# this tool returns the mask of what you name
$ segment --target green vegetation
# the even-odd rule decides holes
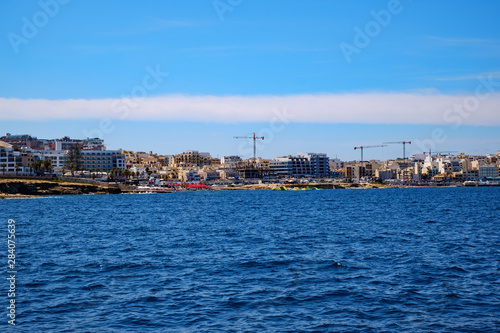
[[[70,147],[70,148],[66,156],[67,156],[67,160],[65,166],[66,167],[70,170],[71,170],[73,176],[75,171],[82,170],[83,167],[82,160],[81,148],[79,144],[75,144]]]

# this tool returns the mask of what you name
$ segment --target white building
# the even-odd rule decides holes
[[[107,172],[111,171],[113,169],[125,169],[125,158],[121,151],[122,150],[99,150],[95,151],[89,150],[81,150],[82,160],[82,165],[85,170],[99,170]],[[67,150],[45,150],[39,152],[46,158],[50,158],[50,159],[55,170],[60,170],[67,164]]]
[[[241,157],[239,156],[234,155],[232,156],[223,156],[221,159],[221,164],[225,166],[233,167],[237,165],[237,163],[242,161]]]
[[[201,180],[200,173],[199,175],[198,170],[182,170],[179,174],[179,180],[185,182],[200,182]]]
[[[15,174],[25,174],[23,175],[33,174],[34,170],[29,166],[33,163],[40,160],[44,160],[43,156],[39,153],[29,148],[25,147],[20,150],[13,150],[13,146],[6,142],[0,141],[0,170],[2,173]]]
[[[16,173],[16,166],[21,164],[21,157],[19,151],[13,151],[13,147],[11,144],[1,141],[0,142],[0,171],[3,173]]]
[[[479,179],[491,178],[495,178],[499,177],[499,170],[498,166],[491,164],[489,165],[480,165],[478,169],[478,173]]]
[[[302,156],[296,156],[280,157],[272,159],[269,163],[269,169],[276,177],[303,177],[322,178],[330,176],[329,158],[328,158],[327,154],[308,153]]]

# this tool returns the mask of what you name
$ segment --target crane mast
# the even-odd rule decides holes
[[[264,136],[260,137],[257,137],[255,133],[253,133],[253,136],[236,136],[233,138],[238,139],[253,139],[253,159],[255,165],[256,163],[256,140],[264,140]]]
[[[354,150],[360,149],[361,151],[361,161],[359,162],[363,163],[363,155],[364,149],[368,148],[372,148],[383,147],[388,146],[384,144],[385,145],[372,145],[364,146],[354,147]]]
[[[384,144],[402,144],[403,146],[403,161],[406,167],[406,161],[405,148],[406,144],[411,144],[411,141],[398,141],[396,142],[384,142]]]

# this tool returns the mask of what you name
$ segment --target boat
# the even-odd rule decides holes
[[[174,191],[174,189],[168,187],[152,186],[137,186],[136,190],[137,190],[138,193],[170,193]]]

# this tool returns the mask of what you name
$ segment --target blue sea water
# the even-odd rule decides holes
[[[6,240],[8,218],[16,221],[16,330],[23,332],[291,332],[474,332],[498,332],[500,328],[500,188],[410,188],[398,189],[299,191],[203,191],[166,194],[57,196],[32,199],[0,200],[0,215]],[[7,274],[4,268],[0,292],[1,311],[0,330],[14,329],[7,322]],[[7,262],[7,241],[2,241],[3,247],[4,267]]]

